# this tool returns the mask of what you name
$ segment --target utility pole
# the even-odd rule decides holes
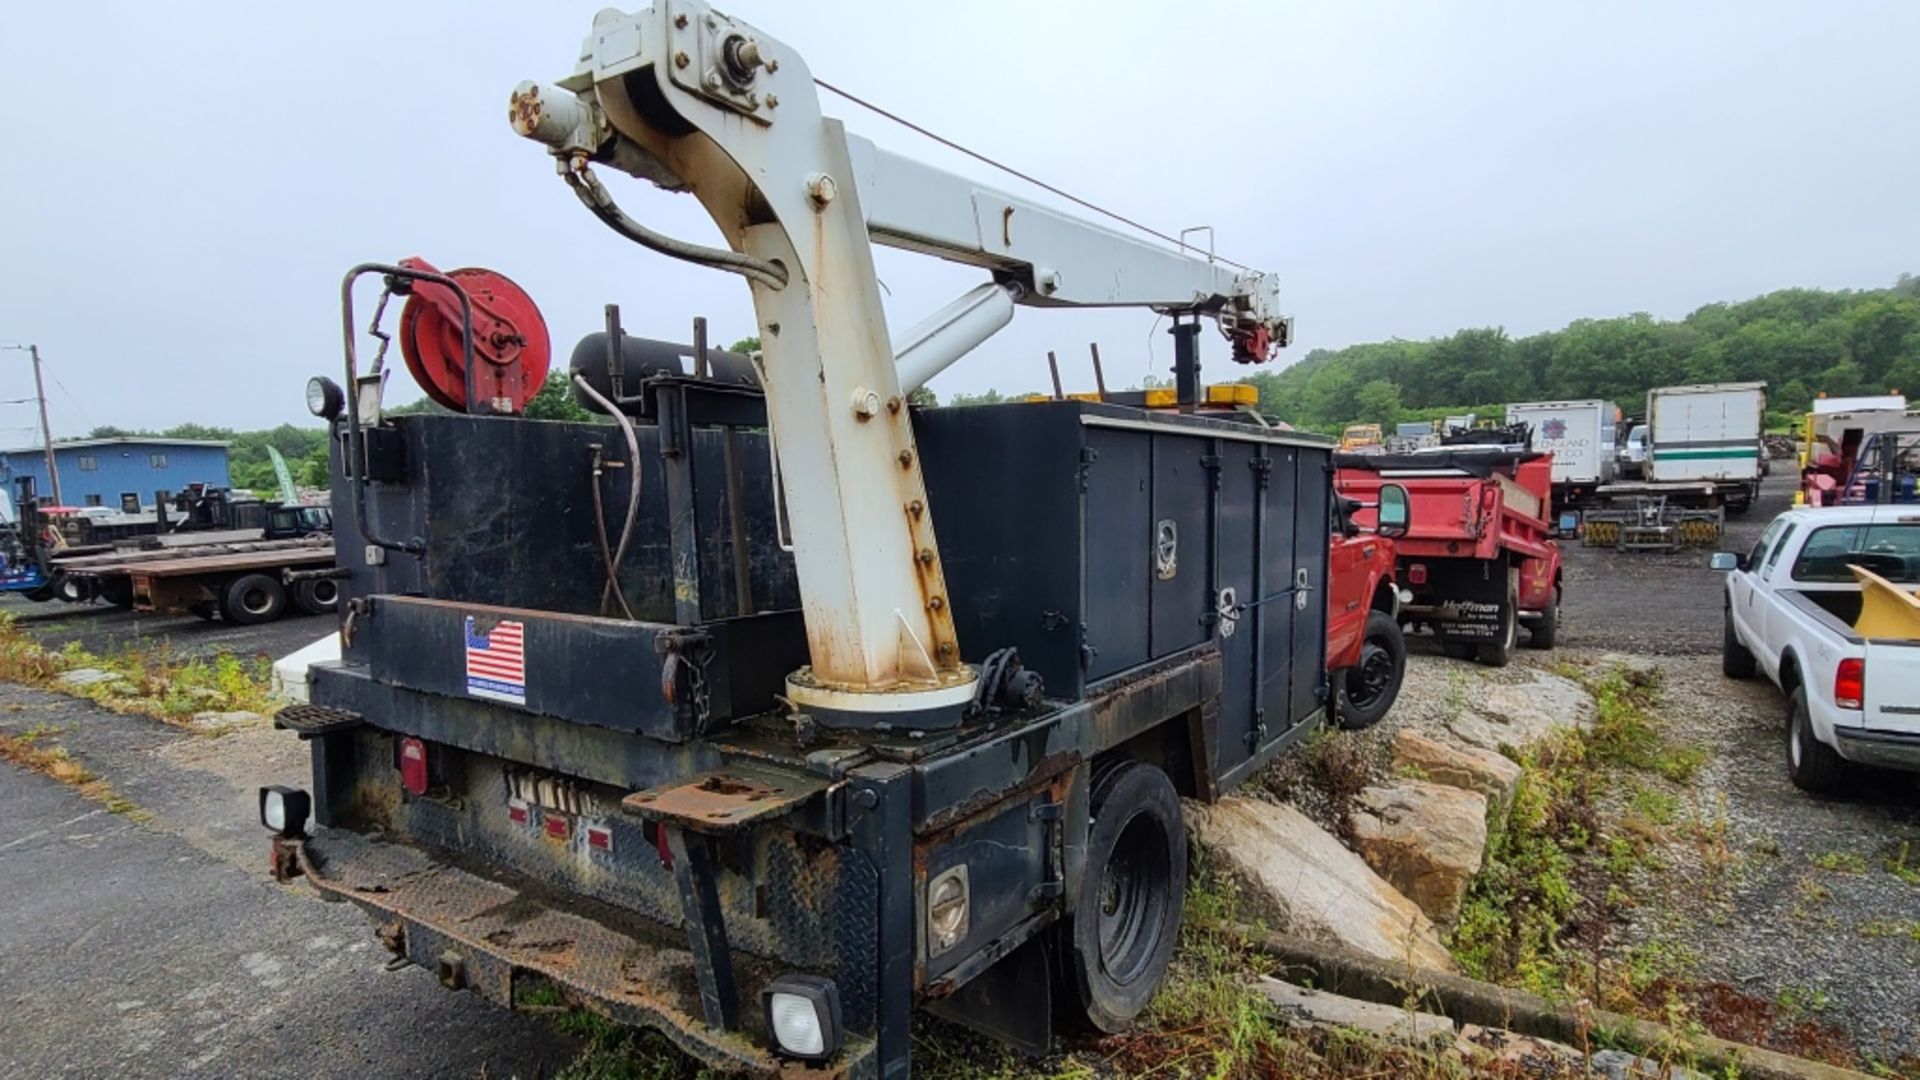
[[[32,357],[38,407],[45,459],[51,491],[55,505],[65,505],[61,489],[50,426],[40,355],[36,344],[24,346],[16,345],[3,346],[9,349],[28,351]]]

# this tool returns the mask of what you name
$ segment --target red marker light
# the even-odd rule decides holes
[[[609,826],[602,825],[587,825],[584,830],[587,844],[591,848],[610,853],[613,849],[613,835]]]
[[[1834,695],[1835,705],[1840,708],[1856,710],[1864,708],[1865,662],[1863,658],[1842,658],[1836,668]]]
[[[569,838],[571,830],[570,820],[564,816],[557,814],[550,814],[544,817],[543,825],[546,836],[552,839],[564,841]]]
[[[524,801],[519,799],[510,799],[508,805],[508,817],[511,822],[523,825],[528,824],[530,820],[530,812],[528,804]]]
[[[411,796],[424,797],[429,789],[429,774],[426,747],[421,739],[408,737],[401,740],[399,749],[400,769],[404,788]]]
[[[1415,563],[1408,566],[1408,580],[1411,585],[1424,585],[1427,581],[1428,573],[1425,564]]]

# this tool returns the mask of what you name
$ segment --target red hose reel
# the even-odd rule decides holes
[[[400,267],[430,273],[442,273],[456,281],[469,297],[473,330],[472,394],[476,408],[469,410],[468,381],[462,338],[463,311],[457,292],[437,282],[414,281],[400,319],[400,344],[407,367],[426,394],[439,405],[457,412],[520,414],[546,381],[551,361],[550,339],[545,321],[532,299],[512,280],[497,272],[474,267],[442,272],[418,257],[401,260]]]

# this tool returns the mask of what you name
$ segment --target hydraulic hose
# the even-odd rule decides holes
[[[620,606],[630,620],[635,618],[618,584],[617,573],[630,544],[640,500],[642,480],[642,464],[637,434],[631,419],[580,375],[572,377],[576,386],[615,420],[621,429],[629,450],[629,466],[630,471],[629,498],[624,521],[617,547],[607,562],[608,583],[602,599],[603,610],[609,593],[619,601]],[[600,486],[596,480],[594,487],[595,506],[603,547],[605,543],[605,518],[601,503]]]
[[[586,207],[604,223],[623,236],[647,248],[676,259],[739,274],[775,290],[784,288],[789,277],[786,269],[777,263],[760,259],[727,249],[709,247],[677,239],[648,228],[622,212],[588,166],[585,157],[558,161],[561,175]]]

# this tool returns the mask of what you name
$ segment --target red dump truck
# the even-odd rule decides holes
[[[1396,539],[1396,584],[1413,599],[1399,607],[1398,618],[1403,625],[1431,629],[1449,655],[1504,667],[1525,627],[1530,648],[1552,648],[1557,632],[1562,584],[1561,558],[1550,518],[1552,455],[1507,446],[1447,446],[1419,453],[1380,455],[1335,455],[1336,490],[1346,498],[1375,503],[1384,484],[1404,487],[1411,505],[1407,532]],[[1363,510],[1356,515],[1364,525],[1371,511]]]

